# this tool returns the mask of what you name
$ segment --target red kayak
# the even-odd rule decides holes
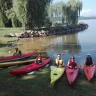
[[[79,69],[78,68],[74,69],[68,68],[67,66],[66,71],[66,73],[69,84],[72,85],[75,81],[77,78],[79,71]]]
[[[48,64],[51,59],[49,58],[42,61],[44,62],[42,64],[38,64],[34,63],[34,62],[30,64],[25,67],[15,70],[10,71],[10,75],[11,74],[15,76],[23,75],[24,74],[31,72],[35,70],[37,70],[45,66],[46,64],[47,66],[47,62]]]
[[[91,81],[94,76],[95,70],[95,65],[91,66],[85,66],[83,67],[84,73],[89,82]]]
[[[9,61],[17,60],[29,57],[37,52],[30,52],[25,54],[24,54],[21,56],[9,56],[1,58],[0,57],[0,62],[4,62]]]

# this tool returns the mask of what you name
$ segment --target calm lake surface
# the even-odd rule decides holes
[[[48,56],[49,56],[53,59],[55,59],[57,55],[57,54],[61,54],[62,59],[64,60],[67,65],[68,59],[69,61],[70,56],[75,56],[75,58],[78,64],[83,64],[85,57],[86,59],[87,54],[91,54],[92,57],[96,64],[96,19],[92,19],[94,20],[83,20],[79,22],[84,22],[88,24],[89,25],[88,29],[85,30],[75,34],[65,35],[55,36],[41,37],[37,38],[25,39],[22,40],[17,43],[19,48],[23,51],[35,51],[33,50],[40,52],[47,52]]]

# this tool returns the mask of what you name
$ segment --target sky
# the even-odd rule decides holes
[[[81,12],[81,16],[96,16],[96,0],[81,0],[83,3],[83,7]],[[53,2],[65,1],[64,2],[69,1],[67,0],[53,0]]]

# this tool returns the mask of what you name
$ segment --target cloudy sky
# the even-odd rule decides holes
[[[96,16],[96,0],[81,0],[83,3],[83,8],[81,12],[81,16]],[[64,2],[69,1],[67,0],[53,0],[53,2],[65,1]]]

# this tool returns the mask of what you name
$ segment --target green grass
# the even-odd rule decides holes
[[[84,75],[85,74],[80,73],[77,80],[76,80],[75,84],[71,87],[70,87],[66,78],[66,75],[64,74],[61,79],[56,82],[54,87],[53,88],[50,84],[50,68],[44,68],[37,71],[32,75],[26,75],[26,74],[22,76],[18,77],[13,76],[8,73],[10,70],[18,68],[17,66],[16,68],[4,69],[0,71],[0,96],[96,96],[96,78],[95,76],[92,82],[93,83],[89,83],[86,79]]]
[[[17,33],[22,32],[23,29],[21,28],[0,28],[0,35],[12,33]]]
[[[3,56],[10,55],[12,54],[8,54],[8,50],[10,49],[10,43],[11,43],[17,40],[19,38],[14,37],[8,38],[7,36],[6,38],[2,35],[12,33],[18,33],[23,31],[23,29],[21,28],[0,28],[0,56]]]

